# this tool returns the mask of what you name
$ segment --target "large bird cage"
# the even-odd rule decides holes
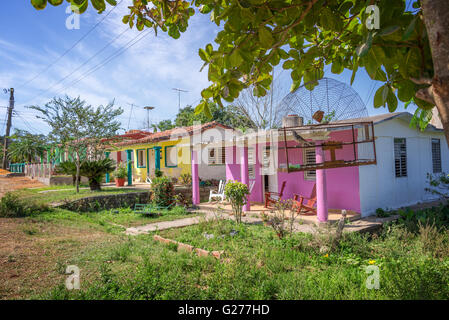
[[[300,117],[301,121],[294,126],[290,126],[282,127],[278,133],[279,148],[285,150],[285,162],[279,165],[279,171],[293,172],[377,164],[375,145],[374,127],[372,122],[365,119],[368,115],[367,109],[356,91],[344,83],[330,78],[323,78],[316,81],[308,82],[286,96],[281,103],[282,108]],[[316,163],[315,152],[323,152],[324,157],[321,163]]]
[[[285,163],[279,165],[279,171],[290,172],[326,169],[377,164],[375,144],[374,127],[373,122],[361,121],[356,121],[352,122],[348,121],[343,123],[333,123],[309,125],[293,127],[284,127],[279,130],[279,149],[284,149]],[[323,162],[316,162],[315,154],[318,148],[321,148],[323,152]]]

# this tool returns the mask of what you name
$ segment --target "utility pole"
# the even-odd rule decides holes
[[[151,106],[150,106],[146,106],[143,108],[147,110],[147,129],[148,133],[150,130],[150,117],[149,113],[151,109],[152,110],[156,108]]]
[[[6,169],[7,165],[7,151],[9,142],[8,139],[10,132],[12,116],[12,112],[14,107],[14,88],[10,88],[9,93],[10,91],[10,97],[8,111],[7,109],[8,115],[6,129],[4,140],[3,160],[2,167],[4,169]]]
[[[178,112],[180,109],[180,98],[181,92],[187,92],[189,91],[177,88],[173,88],[171,89],[178,92]]]

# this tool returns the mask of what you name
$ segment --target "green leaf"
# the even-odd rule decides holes
[[[263,26],[259,28],[259,33],[258,31],[259,36],[259,40],[263,48],[267,49],[271,48],[272,45],[274,40],[273,39],[270,29],[264,26]]]
[[[232,53],[229,57],[229,60],[231,67],[239,67],[243,62],[244,61],[239,52],[239,49],[234,49]]]
[[[47,0],[31,0],[32,5],[38,10],[41,10],[45,8],[47,3]]]
[[[404,41],[409,39],[415,28],[415,27],[417,16],[415,16],[412,20],[407,28],[404,33],[402,39]]]
[[[411,100],[415,94],[415,86],[413,82],[409,80],[406,80],[402,82],[398,89],[398,98],[403,102],[407,102]]]
[[[391,87],[387,87],[390,89],[388,90],[387,103],[389,112],[394,112],[397,108],[398,102],[396,97]]]
[[[122,21],[125,25],[126,24],[129,22],[130,16],[131,15],[125,15],[124,17],[123,15]]]
[[[391,26],[383,29],[377,34],[380,36],[387,36],[392,34],[401,28],[398,26]]]
[[[205,103],[204,99],[201,103],[196,106],[195,111],[194,110],[195,115],[198,115],[202,113],[204,109]]]
[[[91,0],[93,6],[98,12],[99,13],[103,12],[106,8],[106,5],[104,0]]]
[[[116,0],[106,0],[110,5],[114,6],[118,5],[117,4]]]
[[[283,69],[290,69],[294,67],[295,61],[293,60],[288,60],[284,62],[282,66]]]
[[[209,62],[210,60],[209,54],[203,49],[200,48],[199,51],[199,55],[202,60],[206,62]]]
[[[388,89],[387,85],[382,85],[384,86],[379,87],[376,92],[374,96],[374,107],[377,108],[378,108],[385,105],[388,93]]]
[[[354,58],[355,61],[353,63],[353,68],[351,77],[351,81],[350,84],[352,85],[354,81],[356,73],[357,73],[358,67],[358,59],[356,58]]]
[[[336,57],[332,63],[331,72],[335,74],[341,74],[343,72],[344,68],[344,67],[341,62],[341,59],[338,57],[337,59]]]
[[[362,57],[366,55],[370,49],[372,45],[372,33],[370,32],[367,37],[366,42],[356,48],[356,52],[359,57]]]
[[[62,0],[48,0],[49,3],[54,6],[58,6],[64,1]]]
[[[207,99],[212,98],[213,94],[213,92],[211,88],[207,88],[201,91],[201,96],[205,99]]]
[[[209,119],[212,119],[212,115],[210,111],[210,108],[208,103],[205,103],[204,105],[203,112],[205,116]]]

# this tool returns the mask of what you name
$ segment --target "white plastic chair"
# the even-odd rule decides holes
[[[210,190],[209,202],[211,202],[213,198],[219,198],[221,199],[220,202],[224,200],[225,198],[224,190],[226,183],[225,181],[221,180],[220,179],[218,191],[212,190]]]

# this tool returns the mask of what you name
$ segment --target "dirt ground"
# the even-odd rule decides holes
[[[0,177],[0,199],[6,192],[11,191],[27,188],[33,188],[43,187],[47,186],[37,180],[33,180],[27,177]]]
[[[0,218],[0,299],[18,299],[29,298],[64,282],[66,277],[65,272],[65,266],[74,263],[73,259],[86,250],[90,250],[112,240],[112,236],[101,231],[79,226],[70,226],[24,218]],[[91,276],[84,271],[83,280]],[[82,262],[76,260],[76,264]]]

